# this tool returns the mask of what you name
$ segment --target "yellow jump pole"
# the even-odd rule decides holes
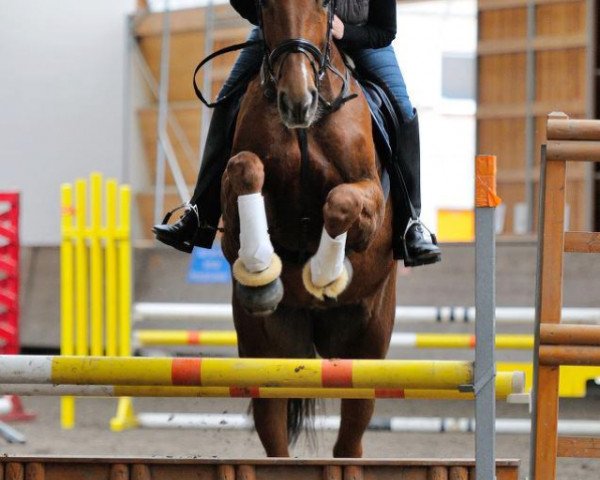
[[[98,173],[92,173],[90,177],[90,227],[89,231],[90,253],[90,306],[91,346],[90,353],[94,356],[98,356],[103,355],[104,351],[103,338],[103,283],[102,240],[101,236],[102,208],[102,175]]]
[[[118,279],[117,248],[116,244],[117,232],[117,184],[116,180],[110,179],[106,181],[106,214],[105,237],[105,300],[106,324],[105,328],[106,342],[106,356],[115,356],[119,355],[118,344]]]
[[[75,351],[74,340],[75,329],[74,312],[74,277],[73,226],[73,188],[71,184],[62,184],[61,189],[61,286],[61,355],[74,355]],[[62,396],[61,401],[61,426],[65,429],[73,429],[75,422],[75,399],[71,396]]]
[[[75,212],[75,265],[76,273],[75,277],[76,305],[76,335],[75,354],[85,356],[89,354],[88,325],[88,300],[89,296],[88,289],[89,282],[88,277],[88,255],[86,241],[87,195],[87,184],[86,180],[80,179],[75,182],[76,197]]]
[[[118,206],[119,216],[116,234],[118,258],[117,288],[118,302],[117,335],[117,355],[123,357],[129,357],[131,353],[131,323],[132,273],[131,234],[130,221],[131,189],[127,184],[119,187],[119,201]],[[138,421],[134,411],[132,398],[126,396],[119,399],[116,415],[110,421],[110,428],[114,431],[120,431],[138,426]]]
[[[124,386],[104,385],[100,386],[80,385],[46,385],[22,384],[20,385],[0,385],[0,393],[6,392],[21,395],[34,395],[49,396],[65,394],[71,394],[83,396],[111,397],[118,396],[145,397],[200,397],[241,398],[322,398],[389,399],[474,400],[474,394],[470,392],[460,392],[456,390],[404,389],[321,388],[294,388],[258,387],[254,388],[222,387]],[[507,399],[509,395],[523,393],[523,384],[515,381],[513,373],[501,372],[496,379],[496,391],[497,399]]]
[[[118,286],[119,290],[119,321],[118,325],[119,333],[119,356],[131,356],[131,300],[132,278],[131,274],[132,266],[130,232],[130,216],[131,190],[128,185],[122,185],[119,190],[119,211],[120,211],[118,232],[119,278]]]
[[[257,386],[310,388],[314,387],[335,388],[402,388],[425,389],[455,389],[473,384],[473,363],[468,361],[390,360],[331,360],[309,359],[199,358],[87,357],[70,356],[15,356],[3,355],[0,359],[0,383],[33,383],[113,385],[200,386]]]
[[[133,336],[138,346],[202,346],[231,347],[237,345],[237,337],[235,331],[219,330],[160,330],[156,329],[148,330],[134,330]],[[394,333],[391,342],[391,346],[399,346],[425,349],[429,348],[444,349],[471,349],[475,347],[475,335],[464,334]],[[496,348],[503,349],[533,349],[533,336],[529,335],[505,334],[496,336]]]

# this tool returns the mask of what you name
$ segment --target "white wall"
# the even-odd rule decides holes
[[[465,100],[451,100],[442,97],[442,53],[475,54],[477,43],[477,8],[475,0],[438,0],[398,5],[398,33],[394,45],[412,102],[419,109],[422,157],[421,163],[422,203],[422,220],[435,231],[437,223],[437,211],[442,208],[453,208],[468,209],[473,207],[474,183],[475,130],[476,126],[475,116],[476,106],[475,101]]]
[[[57,244],[59,240],[59,185],[95,170],[120,178],[123,171],[123,99],[126,14],[133,8],[134,0],[2,0],[0,4],[0,189],[17,188],[22,192],[22,243],[30,245]]]

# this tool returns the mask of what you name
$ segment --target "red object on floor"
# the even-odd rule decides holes
[[[7,396],[12,406],[11,410],[5,415],[0,415],[0,421],[5,422],[13,422],[28,421],[32,420],[36,418],[36,414],[32,412],[26,411],[23,406],[21,399],[15,395],[7,395]]]
[[[19,288],[20,284],[19,267],[19,258],[20,250],[19,233],[20,197],[18,192],[0,192],[0,354],[18,354],[20,350],[19,331]],[[11,405],[11,409],[6,415],[0,415],[0,421],[6,422],[31,420],[35,418],[36,414],[26,411],[19,396],[7,395]]]
[[[0,354],[19,354],[19,349],[19,192],[0,192]]]

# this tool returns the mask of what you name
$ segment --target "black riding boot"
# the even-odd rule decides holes
[[[392,183],[392,194],[394,205],[393,251],[395,259],[403,259],[405,266],[412,267],[435,263],[441,260],[441,253],[434,235],[429,232],[421,223],[419,219],[421,208],[420,173],[420,142],[418,116],[415,111],[413,119],[406,123],[401,124],[397,136],[397,153],[394,157],[394,171],[390,176]]]
[[[189,254],[195,246],[206,248],[211,248],[216,234],[221,211],[220,198],[221,180],[231,149],[231,136],[239,102],[238,97],[218,105],[214,110],[210,124],[202,160],[202,164],[193,195],[188,204],[184,205],[185,212],[178,221],[170,225],[166,224],[174,211],[168,213],[161,225],[156,225],[152,228],[157,240]]]

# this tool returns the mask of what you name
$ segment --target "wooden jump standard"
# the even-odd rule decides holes
[[[538,280],[536,306],[536,344],[534,358],[534,406],[532,444],[531,480],[556,480],[556,457],[600,457],[600,439],[589,438],[559,437],[557,433],[559,400],[558,395],[560,365],[589,365],[600,366],[600,325],[561,325],[563,266],[563,252],[600,253],[600,232],[564,232],[566,171],[566,161],[587,161],[600,162],[600,121],[582,120],[571,120],[563,113],[553,113],[547,118],[547,144],[542,147],[542,203],[540,207],[540,223],[538,235]]]

